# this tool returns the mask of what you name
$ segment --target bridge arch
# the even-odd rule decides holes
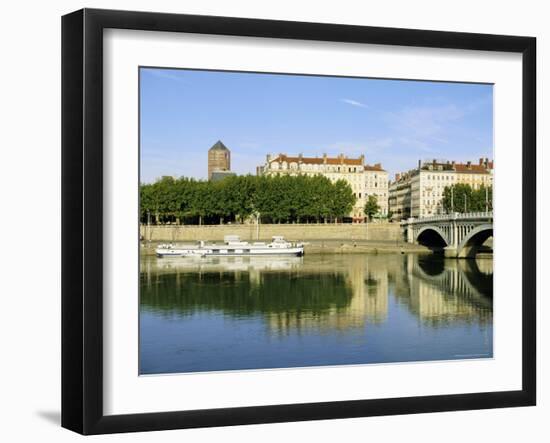
[[[421,228],[415,235],[415,241],[421,244],[431,247],[445,247],[450,244],[449,240],[445,232],[437,226],[433,225],[429,225]]]
[[[458,254],[458,257],[475,257],[476,254],[480,246],[489,238],[493,236],[493,228],[492,224],[483,224],[472,229],[462,240],[458,246],[457,250]]]

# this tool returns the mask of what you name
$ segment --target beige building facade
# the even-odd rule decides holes
[[[314,176],[321,175],[326,177],[333,182],[344,180],[349,184],[356,199],[356,202],[349,216],[356,222],[364,222],[364,208],[368,195],[377,195],[378,203],[381,208],[380,212],[386,211],[382,214],[387,214],[387,203],[388,187],[387,173],[380,164],[366,166],[364,154],[357,158],[350,158],[341,154],[335,157],[329,157],[326,153],[321,157],[304,157],[301,153],[297,156],[289,156],[285,154],[279,154],[275,156],[267,155],[265,164],[257,168],[257,175],[289,175],[293,176],[302,175]]]
[[[392,215],[392,220],[399,221],[411,217],[419,218],[444,213],[443,202],[443,192],[445,187],[460,184],[468,184],[474,189],[492,186],[493,182],[493,162],[482,158],[476,163],[471,162],[463,163],[433,160],[428,162],[419,162],[418,168],[402,174],[396,174],[395,181],[390,184],[389,195],[389,204]]]
[[[388,214],[388,199],[389,195],[388,182],[388,173],[383,169],[381,164],[379,163],[372,166],[370,165],[365,165],[365,203],[370,195],[374,195],[377,199],[377,202],[379,206],[379,215],[385,218]]]
[[[405,173],[396,174],[394,181],[389,184],[388,193],[388,208],[391,221],[398,221],[409,218],[411,213],[411,180],[412,172],[407,172]]]

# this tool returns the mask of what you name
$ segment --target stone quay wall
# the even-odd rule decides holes
[[[398,223],[368,223],[364,224],[260,224],[258,236],[258,226],[254,224],[215,225],[198,226],[194,225],[140,225],[140,234],[145,241],[167,241],[178,242],[203,240],[212,241],[222,241],[226,235],[238,235],[243,241],[268,240],[273,236],[279,235],[290,241],[343,240],[359,240],[400,242],[404,240],[401,228]]]

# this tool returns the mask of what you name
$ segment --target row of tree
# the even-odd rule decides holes
[[[491,211],[492,209],[493,191],[492,186],[486,187],[482,185],[479,189],[473,189],[469,184],[457,184],[452,186],[448,186],[444,188],[442,205],[447,213],[456,212],[462,213],[469,212],[476,212]]]
[[[234,222],[242,222],[252,217],[259,218],[262,223],[281,223],[332,222],[341,221],[352,209],[356,199],[348,183],[342,180],[333,183],[324,176],[278,176],[272,177],[248,175],[244,176],[231,176],[215,182],[182,178],[165,177],[153,183],[140,185],[140,215],[142,223],[211,224]]]

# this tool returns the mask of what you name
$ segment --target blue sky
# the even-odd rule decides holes
[[[285,153],[291,155],[320,156],[324,153],[335,156],[340,153],[355,157],[364,154],[368,164],[381,163],[391,175],[414,168],[419,160],[437,158],[461,161],[477,161],[481,157],[493,157],[493,89],[491,85],[453,83],[245,73],[216,72],[168,69],[141,68],[140,90],[141,110],[141,182],[151,182],[162,175],[185,176],[199,178],[207,178],[207,150],[219,139],[231,150],[232,170],[240,174],[255,173],[256,166],[264,163],[266,154]]]

